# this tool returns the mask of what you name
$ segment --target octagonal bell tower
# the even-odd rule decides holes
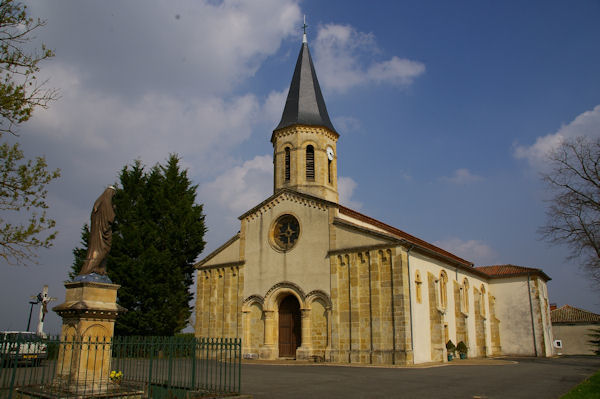
[[[271,139],[274,149],[274,192],[287,188],[338,203],[337,174],[337,153],[336,144],[339,136],[330,120],[315,71],[305,35],[302,44],[293,75],[281,121],[273,132]]]

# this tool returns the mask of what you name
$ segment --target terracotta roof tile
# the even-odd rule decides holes
[[[511,277],[516,276],[521,276],[529,274],[538,275],[545,279],[547,281],[552,279],[547,275],[540,269],[536,268],[532,268],[514,265],[507,264],[505,265],[481,266],[474,268],[488,275],[493,278]]]
[[[425,241],[375,219],[343,206],[339,204],[339,211],[343,214],[370,224],[386,231],[396,236],[409,242],[428,249],[445,257],[450,258],[463,265],[471,267],[472,263],[453,254]]]
[[[561,307],[552,311],[551,312],[551,319],[552,323],[572,323],[593,324],[600,323],[600,315],[587,311],[567,305]]]

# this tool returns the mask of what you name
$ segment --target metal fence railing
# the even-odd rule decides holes
[[[199,396],[205,393],[226,394],[241,393],[241,340],[232,338],[156,337],[114,337],[111,341],[101,338],[49,337],[44,339],[20,334],[5,335],[0,338],[0,399],[12,399],[17,391],[42,397],[48,394],[63,397],[72,397],[85,395],[120,396],[133,392],[138,396],[156,399],[166,398]]]

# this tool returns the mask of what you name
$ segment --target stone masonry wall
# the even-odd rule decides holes
[[[486,355],[485,344],[485,320],[481,312],[481,295],[479,290],[475,287],[473,288],[474,296],[475,331],[476,333],[475,341],[476,347],[476,355],[481,357]]]
[[[461,309],[462,303],[461,305],[460,287],[457,281],[453,280],[453,285],[455,309],[456,336],[456,340],[455,344],[458,344],[458,342],[462,341],[468,346],[467,330],[466,323],[466,318]],[[468,296],[468,293],[463,294]]]
[[[331,258],[331,297],[333,305],[332,320],[332,339],[331,360],[350,363],[405,364],[412,361],[412,353],[409,347],[410,335],[408,292],[408,275],[402,259],[402,252],[394,248],[379,250],[375,249],[367,251],[337,255]]]
[[[501,354],[500,333],[499,319],[496,317],[495,302],[495,297],[488,293],[488,300],[490,312],[490,318],[491,340],[491,346],[492,356],[496,356]]]
[[[311,333],[312,341],[313,355],[322,356],[323,358],[328,344],[327,333],[327,314],[326,305],[319,300],[317,300],[312,303],[311,316],[310,314],[311,321],[312,335]]]
[[[436,277],[431,273],[427,272],[428,284],[429,299],[431,346],[431,360],[440,362],[443,361],[444,351],[445,345],[444,341],[443,326],[442,313],[438,310],[437,289],[435,281]]]
[[[241,337],[241,316],[243,285],[243,268],[235,267],[222,267],[198,270],[198,290],[196,302],[197,315],[195,329],[196,337],[223,337],[228,338]]]

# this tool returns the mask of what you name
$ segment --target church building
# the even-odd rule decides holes
[[[344,206],[338,202],[337,164],[345,157],[337,152],[338,133],[329,117],[306,40],[304,36],[281,120],[272,134],[274,170],[274,194],[239,217],[240,231],[197,264],[197,286],[195,334],[200,337],[241,337],[244,357],[266,359],[290,358],[323,360],[333,362],[400,365],[446,361],[446,342],[465,342],[469,357],[505,355],[551,356],[552,333],[546,283],[550,278],[540,269],[509,265],[476,267],[470,262],[410,234]]]

